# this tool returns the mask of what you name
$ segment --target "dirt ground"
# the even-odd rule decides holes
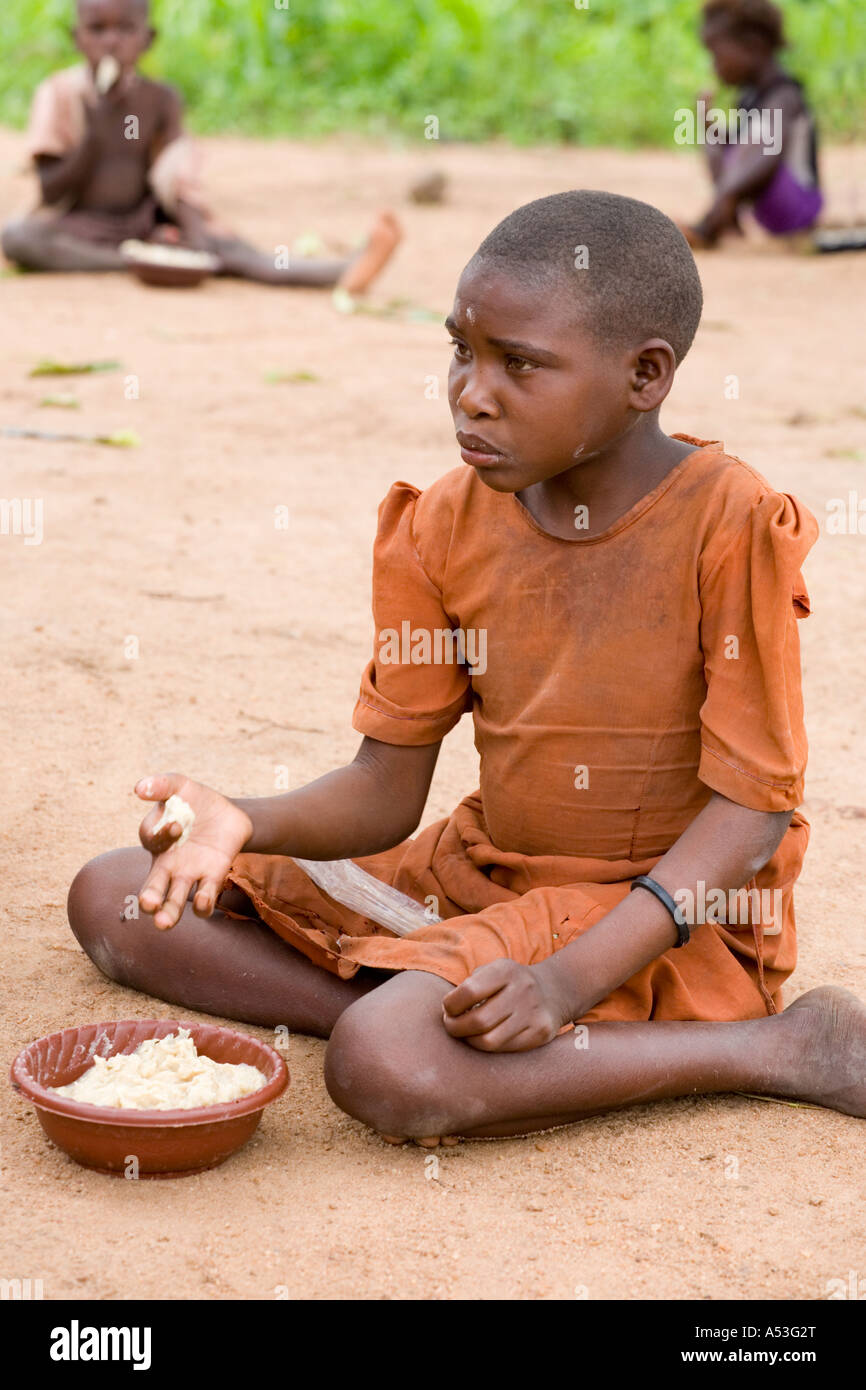
[[[140,449],[4,439],[3,496],[44,499],[44,541],[1,536],[6,747],[3,805],[4,1066],[31,1039],[68,1025],[100,1019],[175,1016],[172,1007],[108,983],[78,948],[65,923],[65,891],[78,866],[100,851],[136,841],[140,812],[131,787],[146,771],[181,770],[232,795],[272,795],[278,765],[299,785],[352,756],[357,742],[349,716],[371,639],[369,580],[376,505],[396,477],[424,486],[458,462],[445,397],[448,339],[435,321],[337,314],[327,292],[273,290],[223,281],[189,293],[147,289],[123,277],[11,277],[1,280],[0,427],[139,432]],[[469,1143],[450,1150],[392,1149],[332,1106],[321,1079],[324,1042],[293,1035],[287,1055],[293,1082],[246,1149],[217,1171],[170,1183],[124,1182],[89,1173],[46,1144],[32,1108],[6,1088],[2,1122],[2,1277],[42,1278],[46,1298],[638,1299],[827,1298],[828,1281],[866,1273],[862,1123],[827,1111],[733,1096],[639,1106],[537,1138]],[[805,571],[815,613],[801,628],[811,756],[807,791],[813,838],[797,897],[802,956],[787,999],[819,983],[838,982],[866,994],[859,886],[866,847],[866,661],[862,633],[865,539],[825,533],[828,501],[862,489],[866,452],[862,339],[866,308],[864,257],[795,257],[747,246],[701,258],[706,318],[663,417],[667,428],[718,439],[811,507],[823,529]],[[407,239],[373,296],[446,312],[459,270],[484,233],[516,203],[578,184],[646,197],[674,215],[697,211],[704,186],[691,156],[457,145],[423,149],[340,140],[314,146],[221,139],[208,144],[214,202],[267,249],[311,230],[351,242],[382,204],[399,208]],[[470,723],[464,719],[444,747],[424,823],[445,814],[477,782]],[[824,156],[831,216],[850,216],[866,179],[866,149],[835,149]],[[29,199],[18,134],[0,131],[0,217]],[[121,360],[120,370],[88,377],[29,379],[29,368],[44,358]],[[437,166],[450,176],[443,207],[414,207],[404,196],[412,177]],[[81,410],[41,408],[42,396],[73,390]],[[304,371],[316,380],[268,382],[268,373]],[[289,530],[274,529],[274,507],[288,507]]]

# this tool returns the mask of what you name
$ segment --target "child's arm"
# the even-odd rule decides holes
[[[140,827],[141,842],[153,855],[151,870],[138,898],[143,911],[154,915],[155,925],[164,930],[177,924],[193,883],[199,884],[192,905],[197,916],[210,917],[233,858],[242,851],[318,860],[362,857],[393,847],[414,832],[422,815],[441,743],[410,747],[396,746],[365,737],[354,761],[297,790],[274,797],[232,800],[179,774],[143,778],[134,789],[143,800],[163,802],[176,793],[191,806],[196,818],[188,841],[176,848],[170,826],[153,835],[163,807],[152,808]]]
[[[444,999],[446,1031],[485,1051],[527,1050],[552,1040],[564,1023],[581,1017],[603,998],[677,943],[677,930],[666,907],[647,891],[639,888],[575,941],[536,966],[522,966],[504,958],[481,967]],[[764,812],[747,809],[716,793],[650,874],[672,896],[684,889],[696,894],[698,882],[726,891],[742,889],[771,858],[790,823],[792,812]]]
[[[89,124],[83,141],[70,154],[63,156],[37,156],[35,161],[43,203],[49,207],[68,198],[74,198],[82,190],[89,180],[99,156],[99,144],[92,125]]]
[[[712,181],[715,186],[724,165],[724,155],[725,145],[707,141],[704,145],[705,156]],[[713,119],[710,113],[715,110],[715,97],[712,91],[705,89],[698,94],[697,100],[698,108],[701,104],[704,114],[703,121],[704,137]]]
[[[67,199],[74,199],[86,186],[101,155],[105,136],[110,135],[116,124],[119,99],[117,89],[112,89],[107,93],[99,94],[94,102],[85,102],[85,135],[80,144],[66,155],[36,155],[36,164],[43,202],[49,206]]]
[[[698,236],[709,243],[714,242],[722,231],[734,224],[739,207],[744,202],[753,200],[769,182],[776,170],[780,156],[765,152],[760,146],[740,145],[735,159],[720,165],[714,175],[715,197],[710,207],[694,229]]]
[[[712,146],[718,153],[718,162],[710,160],[715,196],[710,208],[693,230],[702,238],[711,244],[725,228],[733,224],[740,205],[757,197],[776,173],[783,155],[785,129],[802,108],[799,93],[789,87],[781,87],[775,99],[773,108],[768,108],[777,138],[773,145],[757,140],[742,141],[737,144],[735,157],[725,161],[721,156],[725,146]]]
[[[163,90],[163,106],[159,128],[150,155],[151,166],[168,146],[185,137],[183,99],[174,88],[166,86]],[[207,220],[201,210],[181,197],[177,197],[172,210],[180,230],[182,243],[190,248],[202,250],[207,249],[208,241],[206,228]]]
[[[253,833],[245,847],[247,852],[288,855],[315,860],[362,857],[391,848],[412,834],[421,819],[441,743],[411,747],[388,744],[365,736],[353,762],[339,768],[300,789],[274,797],[233,802],[248,813],[253,824]]]

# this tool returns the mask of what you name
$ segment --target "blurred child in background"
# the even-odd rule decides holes
[[[714,121],[712,96],[703,97],[707,157],[715,192],[711,205],[696,225],[681,228],[694,249],[714,246],[727,234],[740,232],[739,214],[747,207],[767,233],[777,236],[807,231],[814,226],[823,205],[817,170],[815,122],[799,82],[780,65],[777,55],[785,43],[783,13],[768,0],[708,0],[703,7],[702,41],[710,52],[717,76],[723,83],[738,88],[737,111],[742,114],[736,131],[730,127],[715,140],[707,127]]]
[[[149,0],[78,0],[74,38],[87,62],[54,74],[39,85],[33,101],[28,144],[40,182],[41,202],[35,213],[7,224],[1,235],[5,257],[32,271],[108,271],[125,269],[128,263],[120,248],[125,240],[160,241],[209,252],[217,258],[220,273],[276,285],[330,286],[339,283],[351,294],[363,293],[386,264],[400,239],[399,225],[391,212],[381,213],[365,246],[352,258],[321,260],[296,259],[283,267],[215,220],[200,191],[195,147],[183,129],[183,102],[176,89],[140,75],[136,65],[156,37],[149,21]]]

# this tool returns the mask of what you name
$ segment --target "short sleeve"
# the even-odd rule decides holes
[[[442,595],[421,560],[415,528],[419,490],[405,483],[394,484],[380,508],[373,569],[374,656],[364,673],[352,725],[363,734],[383,742],[412,746],[439,742],[473,703],[467,666],[461,663],[452,625],[443,609]]]
[[[701,712],[701,756],[698,774],[701,781],[729,799],[751,809],[773,812],[795,809],[803,799],[807,746],[803,712],[798,621],[811,611],[801,567],[819,532],[814,516],[790,495],[769,492],[753,505],[748,518],[701,580],[701,636],[707,692]]]
[[[56,73],[42,81],[37,87],[32,101],[27,136],[27,152],[32,160],[42,156],[62,157],[75,148],[85,136],[84,95],[86,88],[86,68],[76,67]]]

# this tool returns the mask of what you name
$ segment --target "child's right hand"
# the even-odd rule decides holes
[[[162,931],[173,927],[181,916],[193,884],[198,884],[192,907],[197,916],[211,916],[231,863],[253,834],[253,826],[249,816],[221,794],[180,774],[168,774],[142,778],[133,789],[142,800],[160,802],[144,817],[139,830],[140,842],[153,856],[150,873],[138,897],[143,911],[153,916],[155,926]],[[180,796],[195,812],[195,820],[187,840],[181,847],[175,843],[182,832],[174,821],[154,835],[153,829],[161,817],[165,801],[173,794]]]

